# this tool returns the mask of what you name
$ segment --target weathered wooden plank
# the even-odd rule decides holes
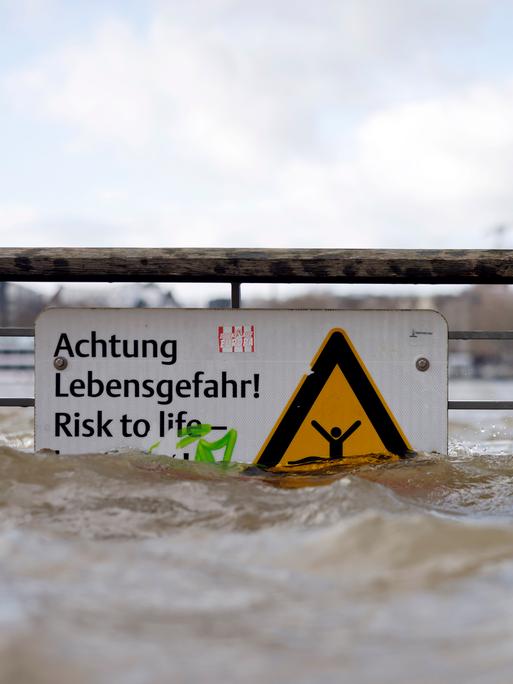
[[[227,282],[350,283],[491,283],[513,283],[513,250],[369,250],[315,249],[182,249],[60,248],[29,249],[4,248],[0,250],[0,281],[90,281]]]

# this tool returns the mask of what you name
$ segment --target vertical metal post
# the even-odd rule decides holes
[[[7,289],[7,283],[3,280],[0,284],[0,319],[2,327],[7,327],[9,324],[8,308]]]
[[[231,308],[236,309],[240,308],[241,304],[241,284],[238,282],[231,282]]]

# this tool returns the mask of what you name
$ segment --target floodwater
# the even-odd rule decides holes
[[[0,426],[0,683],[115,684],[224,682],[418,684],[451,683],[508,684],[513,678],[513,412],[452,412],[449,457],[422,454],[410,460],[310,477],[248,476],[240,468],[172,461],[136,453],[72,457],[33,453],[31,409],[1,409]],[[453,383],[451,398],[512,398],[513,383]],[[25,395],[18,380],[11,389]]]

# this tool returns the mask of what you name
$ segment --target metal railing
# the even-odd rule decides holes
[[[455,410],[513,410],[513,401],[501,400],[448,400],[448,409]],[[513,340],[513,331],[449,331],[448,336],[449,340]],[[34,397],[0,397],[0,407],[29,407],[34,406],[35,402]],[[0,328],[0,337],[34,337],[34,328]]]
[[[26,249],[9,248],[0,250],[0,285],[8,281],[30,282],[222,282],[231,284],[231,308],[241,308],[241,283],[387,283],[434,284],[513,284],[513,250],[400,250],[280,249],[182,249],[60,248]],[[449,340],[513,340],[513,331],[449,331]],[[513,409],[513,401],[450,400],[447,409]],[[0,328],[0,337],[34,337],[34,328]],[[34,397],[1,398],[0,406],[34,406]]]

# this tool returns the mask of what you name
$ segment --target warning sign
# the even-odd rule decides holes
[[[439,313],[428,311],[324,311],[136,309],[49,309],[42,313],[36,324],[36,448],[76,454],[136,449],[148,454],[193,461],[256,463],[265,467],[300,468],[373,454],[404,456],[411,450],[447,452],[447,325]]]
[[[341,459],[345,456],[376,454],[390,454],[403,456],[412,449],[346,334],[343,330],[334,330],[329,333],[312,362],[310,374],[303,377],[256,460],[258,464],[269,467],[280,466],[293,467]]]

